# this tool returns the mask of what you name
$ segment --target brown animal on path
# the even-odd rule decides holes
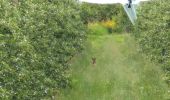
[[[95,65],[96,63],[96,58],[94,57],[92,57],[92,64]]]

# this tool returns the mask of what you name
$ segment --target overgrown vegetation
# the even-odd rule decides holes
[[[51,1],[45,0],[21,0],[13,4],[10,0],[0,0],[0,99],[5,100],[22,100],[29,99],[33,100],[42,99],[51,99],[55,97],[58,93],[59,88],[64,88],[68,86],[69,81],[67,72],[69,68],[69,63],[68,63],[72,56],[81,51],[83,46],[83,42],[85,38],[85,29],[84,25],[81,20],[79,9],[79,5],[73,0],[64,0],[60,1],[56,0]]]
[[[170,83],[170,28],[170,11],[169,0],[158,0],[150,1],[150,3],[142,5],[138,10],[138,20],[135,26],[133,34],[140,45],[141,51],[146,54],[148,58],[160,64],[166,73],[166,77],[162,77],[162,72],[159,72],[160,69],[150,64],[148,65],[143,61],[142,63],[143,58],[138,59],[139,57],[137,54],[133,55],[134,54],[131,50],[127,51],[116,51],[118,58],[110,56],[109,52],[114,51],[114,47],[111,46],[114,41],[116,48],[120,48],[117,44],[124,42],[124,35],[117,35],[113,36],[113,42],[111,37],[109,41],[103,42],[103,36],[107,33],[114,33],[112,32],[123,33],[130,32],[131,28],[131,24],[121,5],[101,5],[82,3],[78,3],[78,0],[0,0],[0,99],[5,100],[22,100],[29,99],[33,100],[42,99],[56,99],[59,93],[61,88],[69,87],[70,77],[69,79],[70,64],[71,60],[75,55],[80,53],[83,49],[87,35],[88,33],[91,40],[92,44],[96,44],[93,51],[87,52],[92,55],[97,53],[96,51],[100,52],[97,56],[101,58],[99,67],[98,71],[100,72],[103,66],[107,65],[106,67],[106,71],[115,70],[117,66],[112,67],[114,64],[112,60],[116,59],[117,63],[123,63],[119,65],[122,69],[126,65],[134,70],[128,69],[124,71],[130,71],[125,74],[120,69],[117,71],[121,73],[115,72],[122,82],[121,86],[124,84],[125,88],[120,87],[123,91],[126,87],[133,91],[133,93],[128,95],[136,100],[134,94],[141,96],[142,100],[151,99],[149,100],[156,99],[161,100],[166,98],[166,87],[161,80],[161,78],[165,79],[169,85]],[[106,94],[109,87],[111,92],[111,86],[117,86],[115,85],[105,84],[105,82],[101,82],[99,77],[92,81],[93,82],[99,86]],[[82,71],[80,64],[85,67],[91,56],[87,59],[80,59],[75,66]],[[115,78],[112,72],[107,76],[111,79],[105,80],[114,83],[119,84],[119,80],[115,81],[116,77]],[[98,47],[99,47],[104,43],[104,48],[102,49],[107,51],[101,53]],[[124,63],[121,62],[122,56],[126,55],[128,54],[127,58]],[[131,84],[130,87],[128,82],[132,81],[131,77],[135,79],[136,84]],[[141,64],[147,65],[135,70],[135,67]],[[126,91],[123,100],[127,97],[126,93],[131,93],[130,91]],[[71,86],[77,85],[79,83],[74,84],[74,80],[72,80]],[[111,64],[109,65],[101,62],[103,60]],[[123,49],[128,49],[126,42]],[[94,74],[91,70],[91,75],[99,75],[99,73]],[[101,57],[102,53],[106,53],[105,57]],[[138,63],[130,63],[135,60]],[[138,86],[139,91],[134,90]],[[101,76],[106,74],[101,72]],[[112,91],[118,93],[122,91],[118,91]],[[131,74],[130,78],[127,74]],[[134,56],[132,57],[129,53],[130,53]],[[81,72],[77,75],[83,74]],[[137,79],[135,75],[138,75]],[[86,80],[82,81],[86,83]],[[83,83],[83,84],[87,85],[89,84]],[[119,87],[115,88],[119,90]],[[134,44],[129,42],[128,42],[130,44]],[[137,70],[137,72],[133,73]]]
[[[71,85],[72,87],[63,90],[63,94],[58,100],[168,100],[167,98],[168,89],[166,84],[162,78],[163,73],[160,67],[154,64],[148,60],[141,54],[138,53],[136,43],[133,39],[129,34],[117,34],[113,33],[113,34],[106,33],[101,35],[96,34],[92,37],[88,38],[88,43],[85,49],[81,54],[77,56],[72,59],[72,64],[71,69],[72,67],[71,80],[72,80]],[[93,63],[93,58],[96,58],[96,64]]]
[[[113,21],[116,26],[113,31],[115,32],[119,32],[120,33],[125,31],[130,30],[131,23],[130,22],[128,18],[127,17],[126,13],[125,13],[123,8],[122,5],[114,5],[116,4],[110,5],[102,5],[94,4],[82,3],[81,6],[81,13],[82,21],[87,24],[88,23],[102,22]]]
[[[138,14],[139,17],[137,22],[135,26],[135,30],[134,34],[136,37],[136,39],[139,43],[141,47],[141,51],[145,53],[151,60],[161,64],[163,69],[165,70],[166,77],[163,78],[168,81],[166,82],[170,85],[169,81],[170,79],[170,9],[170,4],[169,6],[170,1],[168,0],[154,0],[144,5],[140,8],[137,10],[139,11]]]
[[[114,15],[118,15],[120,14],[118,10],[116,9],[121,9],[121,6],[119,5],[115,6],[111,5],[102,5],[94,4],[82,3],[81,6],[82,11],[81,15],[83,20],[85,23],[97,21],[101,21],[109,19],[112,19],[113,14]]]

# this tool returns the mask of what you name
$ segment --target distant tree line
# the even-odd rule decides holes
[[[131,25],[132,25],[129,20],[126,13],[125,12],[121,4],[111,4],[105,5],[93,4],[85,3],[81,3],[81,11],[80,15],[82,19],[83,23],[88,24],[88,23],[101,22],[114,21],[116,24],[116,28],[113,30],[116,32],[125,32],[126,30],[128,33],[130,29],[131,31]]]

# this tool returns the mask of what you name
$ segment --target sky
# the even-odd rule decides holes
[[[124,4],[128,2],[128,0],[81,0],[79,1],[92,3],[105,4],[109,4],[116,3],[120,3]]]
[[[112,4],[116,3],[127,4],[128,2],[128,0],[80,0],[78,1],[91,3],[104,4]],[[141,1],[148,1],[150,0],[131,0],[134,1],[133,4],[139,4],[140,2]]]

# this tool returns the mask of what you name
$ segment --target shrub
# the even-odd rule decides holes
[[[141,47],[142,52],[143,52],[153,61],[155,61],[161,64],[164,70],[165,69],[166,71],[170,71],[170,28],[170,13],[169,8],[170,10],[170,4],[169,6],[170,1],[168,0],[153,0],[155,1],[151,1],[145,4],[138,9],[139,13],[139,17],[136,25],[134,34],[139,43]]]
[[[83,3],[81,6],[81,15],[82,19],[84,22],[85,23],[92,22],[101,21],[105,20],[112,19],[113,14],[114,15],[118,15],[119,13],[120,6],[118,5],[103,5],[93,4]]]
[[[112,33],[114,31],[112,30],[116,28],[116,23],[117,25],[116,21],[112,20],[105,20],[107,21],[102,21],[101,24],[108,29],[109,33]]]
[[[105,21],[103,22],[107,23],[107,28],[110,22],[108,21],[113,21],[112,25],[115,25],[116,22],[116,26],[114,26],[114,32],[123,32],[127,30],[129,28],[130,30],[131,24],[122,6],[123,5],[112,4],[114,5],[105,5],[93,4],[83,3],[81,6],[81,15],[83,22],[87,24],[88,23],[100,22]],[[110,27],[109,29],[111,30]]]
[[[79,7],[74,0],[61,0],[63,1],[54,0],[49,2],[48,0],[21,0],[15,4],[11,3],[10,0],[0,0],[0,63],[0,99],[4,100],[8,99],[21,100],[29,99],[33,100],[42,99],[51,99],[57,95],[59,89],[62,88],[67,87],[69,82],[68,78],[69,62],[68,64],[69,59],[77,53],[81,51],[83,46],[83,42],[85,38],[85,28],[83,24],[79,15]]]

